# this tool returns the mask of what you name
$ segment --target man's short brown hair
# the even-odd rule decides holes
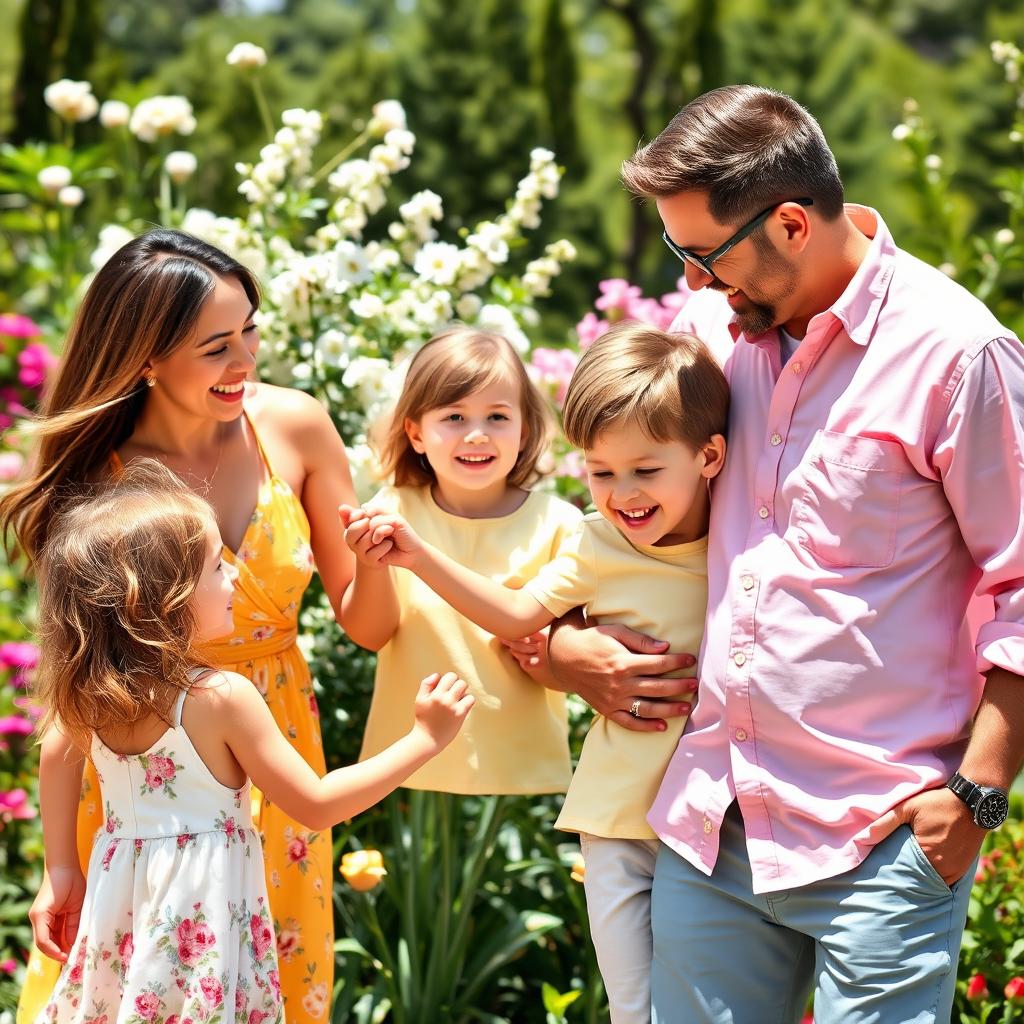
[[[827,220],[833,220],[843,212],[843,186],[834,157],[815,118],[791,98],[776,91],[748,85],[734,85],[709,91],[687,104],[655,139],[640,148],[622,167],[624,185],[637,195],[661,199],[686,192],[707,192],[710,214],[721,224],[741,224],[777,203],[806,197],[812,199],[816,213]]]
[[[671,334],[634,321],[626,321],[606,332],[585,352],[570,381],[563,413],[564,434],[571,444],[582,449],[592,448],[597,437],[611,426],[634,424],[655,442],[681,441],[697,451],[715,434],[726,434],[730,390],[720,367],[705,344],[690,334]]]

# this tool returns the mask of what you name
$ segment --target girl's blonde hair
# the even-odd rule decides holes
[[[40,663],[37,675],[37,696],[44,709],[39,734],[54,724],[87,753],[93,732],[134,724],[154,715],[169,722],[176,695],[189,685],[189,670],[199,664],[192,649],[197,627],[190,604],[209,555],[208,530],[214,519],[210,505],[187,488],[171,471],[151,459],[132,462],[114,482],[70,498],[54,518],[38,562]]]
[[[658,442],[681,441],[697,451],[715,434],[726,434],[730,399],[728,383],[718,363],[704,343],[690,334],[671,334],[632,320],[614,326],[586,350],[570,381],[563,411],[564,435],[575,448],[590,449],[598,436],[611,425],[627,422],[637,425],[648,437]]]
[[[420,486],[433,483],[436,479],[429,462],[414,450],[405,429],[406,420],[418,422],[426,412],[457,402],[499,380],[511,382],[517,386],[526,437],[518,458],[507,480],[512,486],[527,486],[539,476],[538,463],[546,449],[551,427],[551,417],[547,404],[527,374],[523,362],[508,340],[498,334],[460,325],[449,328],[431,339],[417,353],[410,364],[404,386],[381,446],[381,461],[387,476],[391,477],[396,486]]]
[[[48,385],[41,418],[34,423],[35,449],[28,478],[11,488],[0,500],[0,540],[10,545],[11,535],[32,563],[42,548],[60,497],[103,474],[112,453],[131,436],[148,391],[144,379],[147,364],[169,356],[192,338],[202,308],[220,278],[236,278],[255,307],[259,306],[259,285],[250,271],[231,257],[200,239],[176,230],[156,229],[137,237],[118,250],[96,274],[80,306],[63,351],[57,375]]]

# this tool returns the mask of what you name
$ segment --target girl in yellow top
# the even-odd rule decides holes
[[[501,336],[456,326],[429,341],[414,357],[384,445],[384,463],[395,484],[375,496],[372,505],[404,517],[439,550],[503,587],[519,588],[553,558],[564,539],[574,532],[582,515],[559,497],[527,490],[547,441],[546,407],[510,343]],[[456,794],[532,794],[564,792],[570,777],[565,698],[528,677],[513,654],[490,632],[457,613],[418,578],[363,558],[343,599],[340,622],[354,642],[379,652],[375,686],[361,756],[373,756],[407,731],[413,719],[415,688],[405,676],[428,664],[460,674],[477,702],[468,726],[444,752],[406,781],[410,788]],[[348,530],[348,539],[358,552],[365,548],[361,527]],[[342,517],[361,516],[358,510],[345,509]]]
[[[584,355],[570,383],[564,411],[565,436],[584,451],[596,511],[566,540],[555,559],[514,592],[447,556],[410,522],[374,505],[347,532],[359,560],[376,565],[402,566],[482,627],[510,640],[539,629],[575,607],[584,606],[589,621],[621,624],[668,641],[672,652],[692,652],[700,647],[707,601],[708,483],[723,467],[729,395],[726,380],[709,351],[695,337],[670,335],[632,322],[603,335]],[[595,716],[556,827],[580,833],[586,864],[585,885],[592,935],[605,984],[613,1024],[648,1024],[650,1017],[650,971],[652,951],[650,896],[658,841],[645,819],[686,720],[672,717],[663,732],[633,732],[602,716]]]

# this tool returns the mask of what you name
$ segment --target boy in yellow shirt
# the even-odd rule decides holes
[[[422,541],[401,518],[370,507],[351,523],[347,536],[352,546],[372,530],[371,545],[362,557],[408,568],[461,613],[501,638],[514,639],[531,634],[578,605],[593,623],[619,623],[668,641],[673,653],[699,650],[707,602],[707,535],[710,480],[722,469],[730,393],[724,375],[707,348],[693,336],[668,334],[637,323],[626,323],[605,334],[584,354],[569,386],[564,412],[565,437],[584,450],[595,511],[584,518],[578,531],[563,541],[555,558],[519,590],[511,590],[462,566]],[[667,728],[657,733],[634,733],[598,714],[587,737],[556,827],[580,833],[586,867],[585,884],[592,935],[608,995],[612,1024],[646,1024],[650,1018],[650,893],[658,842],[645,817],[687,719],[668,719]]]

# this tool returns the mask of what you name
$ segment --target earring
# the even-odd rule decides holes
[[[155,377],[151,376],[147,376],[145,379],[147,388],[151,388],[155,386],[156,381]]]

